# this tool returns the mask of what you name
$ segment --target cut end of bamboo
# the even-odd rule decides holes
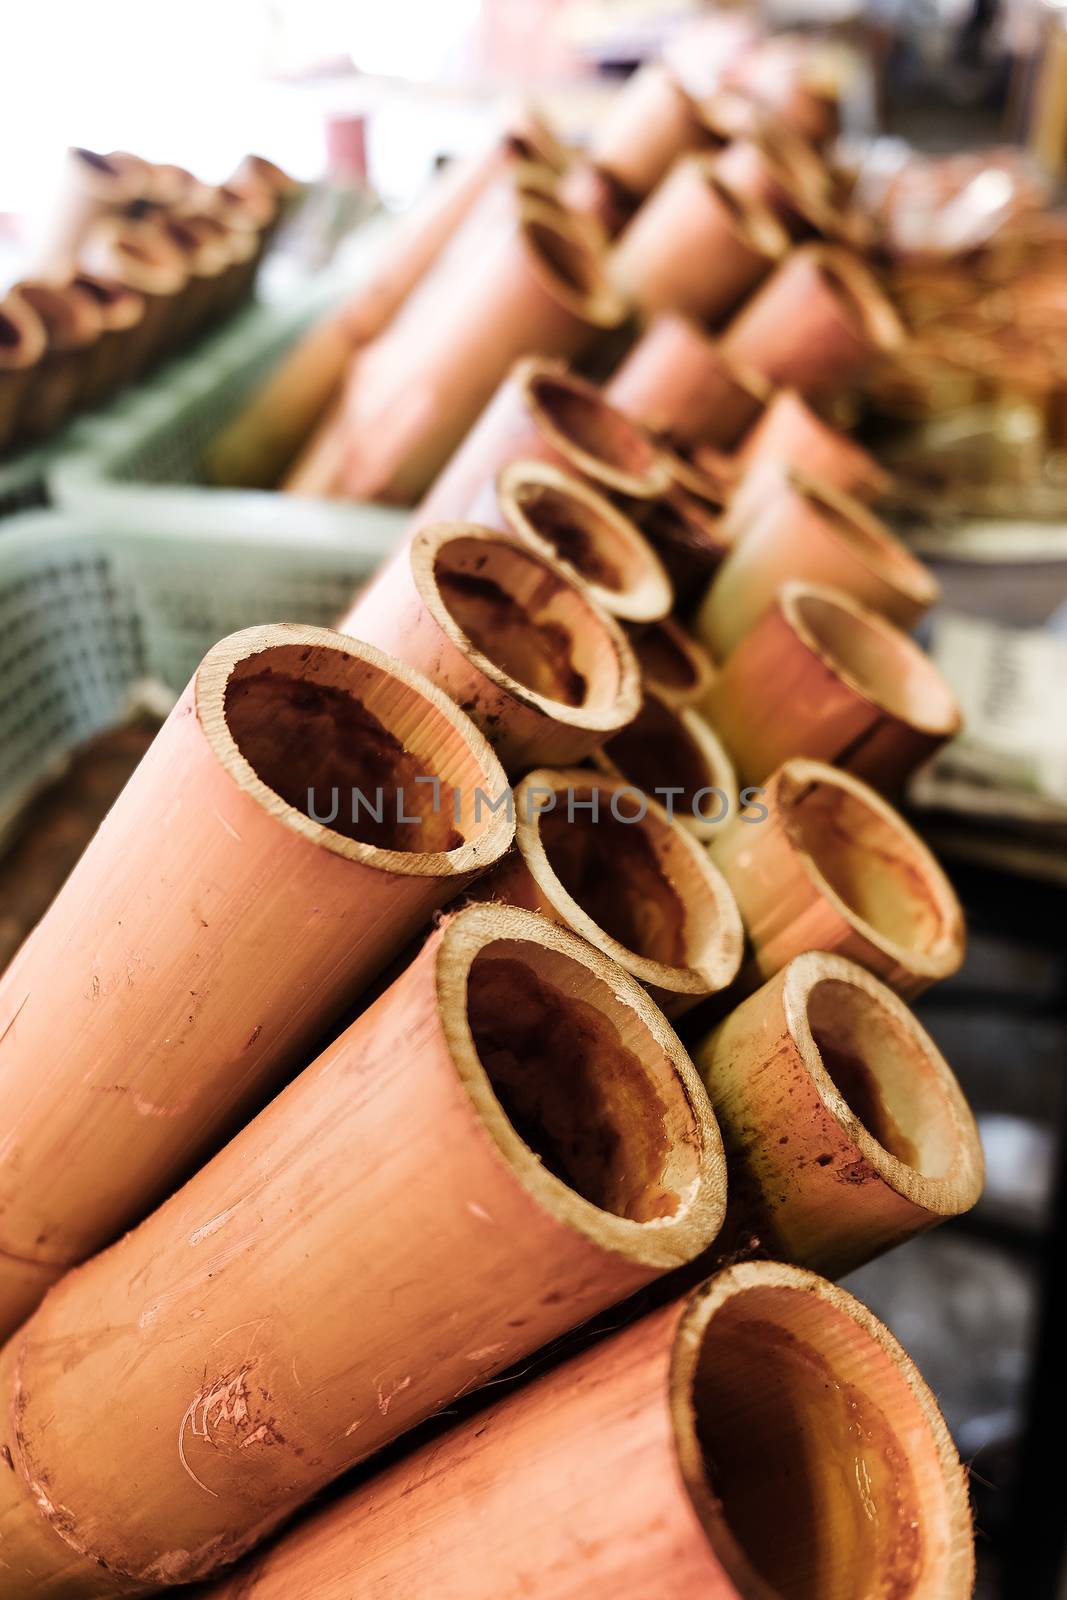
[[[655,690],[646,689],[643,705],[631,723],[593,755],[594,764],[605,773],[623,778],[642,792],[667,804],[678,821],[698,838],[709,839],[734,808],[737,798],[737,780],[732,762],[718,736],[700,714],[690,708],[674,709]],[[663,800],[669,790],[669,803]]]
[[[510,697],[544,712],[558,724],[605,733],[626,726],[641,704],[638,666],[620,628],[558,564],[526,547],[511,537],[471,523],[442,523],[421,529],[412,542],[410,557],[414,582],[423,602],[450,643]]]
[[[906,340],[906,332],[898,314],[884,291],[867,266],[853,252],[829,246],[806,246],[820,275],[834,293],[859,332],[872,349],[879,354],[888,354],[900,347]]]
[[[281,823],[333,852],[364,864],[409,876],[461,876],[494,863],[509,847],[513,830],[503,808],[495,812],[483,801],[504,794],[508,780],[486,740],[463,713],[427,679],[378,649],[329,630],[295,625],[273,625],[232,635],[210,650],[196,677],[196,713],[217,756],[236,783]]]
[[[754,981],[762,981],[809,947],[835,952],[864,965],[901,994],[912,995],[959,970],[965,951],[964,917],[957,896],[933,854],[893,807],[857,777],[823,763],[798,758],[785,763],[770,779],[760,799],[769,816],[756,826],[736,819],[711,842],[710,853],[738,897],[751,945]]]
[[[708,653],[676,618],[666,617],[631,633],[631,642],[640,667],[644,683],[674,708],[699,705],[706,697],[714,680],[715,668]]]
[[[651,499],[668,491],[671,477],[650,435],[637,423],[609,403],[597,387],[565,369],[560,363],[533,358],[518,363],[513,375],[542,436],[554,450],[579,472],[617,493],[641,500]]]
[[[509,527],[525,542],[574,571],[606,611],[629,622],[654,622],[669,613],[674,595],[664,567],[635,523],[589,484],[547,462],[523,459],[503,468],[496,480],[497,503]]]
[[[602,330],[616,328],[624,322],[629,312],[628,302],[607,277],[585,221],[571,215],[557,203],[522,193],[518,195],[518,219],[520,232],[530,252],[534,268],[552,294],[585,325]]]
[[[452,1058],[484,1124],[516,1176],[562,1225],[659,1272],[693,1259],[716,1235],[724,1212],[725,1172],[718,1132],[699,1079],[677,1037],[639,984],[586,942],[530,912],[501,904],[472,905],[445,923],[435,962],[442,1020]]]
[[[974,1580],[973,1540],[965,1474],[934,1397],[906,1353],[882,1324],[856,1298],[813,1274],[776,1263],[744,1263],[720,1273],[694,1297],[678,1326],[671,1369],[671,1402],[679,1464],[697,1516],[736,1593],[774,1600],[853,1600],[854,1596],[893,1595],[896,1600],[967,1600]]]
[[[570,929],[615,961],[647,988],[666,1015],[675,1016],[732,982],[740,965],[743,939],[740,915],[725,880],[693,837],[626,781],[598,776],[584,769],[540,770],[530,773],[516,792],[516,849],[500,868],[478,885],[477,893],[542,912],[560,926]]]

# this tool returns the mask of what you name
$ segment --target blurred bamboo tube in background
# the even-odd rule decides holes
[[[842,230],[833,204],[830,174],[822,158],[807,143],[792,136],[783,127],[765,122],[750,133],[730,143],[714,160],[714,171],[734,192],[768,209],[794,241],[814,236],[836,238]]]
[[[414,513],[413,526],[459,518],[500,469],[517,460],[542,459],[588,480],[602,491],[645,502],[669,490],[669,472],[647,430],[609,403],[597,386],[568,371],[561,362],[534,357],[518,360]]]
[[[678,157],[686,152],[713,146],[717,141],[705,121],[699,105],[664,65],[655,61],[640,68],[612,98],[591,139],[590,157],[595,166],[608,173],[638,200],[649,195]]]
[[[736,772],[722,741],[701,715],[689,707],[676,708],[647,684],[642,705],[632,722],[593,753],[593,766],[610,776],[622,778],[642,792],[665,803],[668,812],[699,839],[710,839],[736,806],[738,793]]]
[[[809,244],[793,251],[747,302],[722,334],[722,349],[728,358],[758,370],[775,385],[797,388],[804,395],[839,393],[858,382],[877,357],[896,350],[904,340],[904,330],[894,309],[861,259],[844,250]]]
[[[623,231],[610,254],[608,270],[624,294],[646,315],[670,311],[714,324],[723,321],[765,276],[788,249],[789,240],[773,216],[761,203],[739,197],[715,176],[714,158],[690,156],[677,163]]]
[[[150,361],[166,345],[178,317],[182,294],[188,284],[188,274],[182,254],[153,223],[116,218],[99,220],[87,235],[80,256],[82,270],[107,278],[112,278],[141,294],[145,304],[143,357]]]
[[[770,778],[758,797],[765,814],[759,818],[732,817],[714,836],[707,849],[733,890],[745,925],[749,956],[740,986],[749,991],[806,950],[833,951],[865,967],[900,994],[911,997],[960,969],[965,951],[964,917],[957,896],[934,856],[896,810],[875,791],[850,774],[820,762],[796,758],[785,762]]]
[[[666,570],[674,592],[676,609],[687,611],[703,594],[730,548],[724,498],[718,505],[699,500],[689,492],[675,487],[667,494],[646,503],[635,504],[634,512],[642,529]]]
[[[704,705],[708,716],[730,753],[745,784],[759,784],[790,756],[806,756],[843,767],[884,791],[899,790],[913,769],[959,731],[960,715],[953,693],[933,663],[913,641],[884,618],[837,590],[799,582],[783,584],[776,599],[719,670]]]
[[[626,315],[625,304],[609,284],[583,226],[554,207],[523,200],[514,217],[487,242],[466,273],[432,276],[409,298],[378,339],[361,350],[353,364],[338,419],[343,436],[342,468],[333,492],[353,498],[376,498],[410,504],[424,493],[488,402],[515,360],[530,353],[572,356],[598,332],[618,327]],[[314,440],[292,472],[287,486],[299,493],[307,472],[314,481],[316,445]]]
[[[136,1221],[240,1120],[259,1106],[335,1017],[444,903],[506,851],[514,830],[504,811],[475,814],[478,789],[495,797],[506,790],[505,774],[475,726],[428,682],[376,650],[323,629],[280,626],[240,632],[213,648],[58,896],[0,980],[2,1167],[0,1171],[0,1330],[10,1332],[60,1273]],[[57,1015],[68,1031],[62,1052],[54,1046]],[[445,797],[437,811],[431,808],[431,778]]]
[[[32,370],[32,377],[22,394],[15,423],[17,437],[31,442],[54,432],[74,408],[91,371],[95,350],[102,336],[103,319],[95,299],[75,284],[54,285],[43,281],[26,279],[15,285],[11,292],[30,306],[44,325],[47,340],[45,351]]]
[[[344,1600],[357,1573],[360,1600],[495,1600],[520,1593],[529,1600],[679,1600],[774,1596],[811,1600],[892,1594],[908,1600],[966,1600],[973,1586],[974,1560],[967,1478],[934,1396],[894,1336],[859,1301],[816,1275],[776,1263],[743,1263],[719,1273],[690,1299],[676,1301],[540,1376],[309,1518],[210,1592],[209,1600],[289,1600],[297,1594]]]
[[[215,231],[209,218],[193,216],[188,217],[162,217],[157,224],[166,239],[179,250],[184,260],[188,278],[172,337],[175,344],[180,346],[189,340],[224,307],[227,274],[235,264],[230,230]]]
[[[793,390],[781,390],[771,400],[765,411],[742,440],[736,454],[746,469],[765,461],[776,461],[784,466],[800,468],[813,477],[824,479],[861,500],[876,501],[890,493],[892,477],[858,442],[827,423]]]
[[[940,596],[940,586],[931,572],[868,507],[845,492],[801,470],[767,462],[752,469],[736,491],[724,520],[723,537],[728,548],[694,620],[694,631],[716,660],[724,660],[771,606],[783,582],[795,579],[839,588],[905,629],[911,629]]]
[[[668,617],[644,627],[630,629],[630,639],[644,682],[672,707],[698,706],[705,700],[714,678],[714,666],[706,651],[674,617]]]
[[[250,1125],[143,1225],[60,1284],[0,1356],[0,1455],[0,1522],[6,1581],[25,1600],[144,1594],[211,1575],[241,1554],[340,1473],[488,1378],[708,1247],[724,1214],[725,1178],[721,1143],[700,1080],[674,1033],[640,986],[589,945],[530,912],[482,904],[446,920],[393,985]]]
[[[754,369],[746,369],[725,357],[720,346],[696,323],[674,313],[659,313],[603,388],[605,399],[658,433],[682,445],[708,444],[723,449],[732,449],[755,422],[771,394],[771,383]]]
[[[475,496],[463,519],[514,534],[531,548],[554,559],[586,585],[591,596],[611,614],[630,623],[645,624],[667,616],[674,596],[665,569],[636,523],[590,483],[543,460],[517,460],[502,468]]]
[[[21,415],[22,401],[45,355],[49,336],[42,319],[25,298],[9,290],[0,300],[0,451],[5,449],[14,435]]]
[[[510,770],[578,763],[632,720],[641,702],[639,671],[622,629],[562,566],[511,536],[471,523],[442,523],[423,528],[381,570],[339,624],[340,630],[390,651],[425,674],[470,715]]]
[[[869,972],[837,955],[810,951],[796,957],[730,1014],[693,1052],[718,1117],[729,1162],[730,1189],[721,1249],[749,1248],[839,1277],[914,1234],[973,1207],[984,1183],[982,1149],[973,1116],[951,1070],[909,1007]]]
[[[64,164],[48,213],[41,217],[28,249],[27,262],[33,273],[60,280],[74,271],[83,245],[98,219],[119,216],[142,195],[147,167],[114,154],[110,157],[84,148],[72,147],[66,153]]]
[[[740,967],[743,938],[740,914],[724,879],[701,845],[654,801],[643,796],[625,781],[574,768],[534,770],[515,791],[516,843],[511,853],[474,889],[474,898],[500,901],[535,911],[586,939],[643,984],[667,1017],[673,1018],[732,983]]]
[[[85,381],[79,392],[79,404],[92,405],[107,395],[137,371],[141,358],[141,348],[144,343],[145,304],[143,295],[114,279],[79,271],[70,281],[72,286],[88,296],[95,302],[100,316],[101,328],[100,338],[93,350]]]

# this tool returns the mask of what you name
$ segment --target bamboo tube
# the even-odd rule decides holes
[[[870,509],[844,491],[797,468],[784,468],[769,462],[754,468],[735,493],[723,524],[727,551],[694,621],[694,632],[717,660],[724,660],[771,606],[783,582],[794,578],[838,588],[909,630],[939,598],[940,587],[933,575]]]
[[[84,148],[74,147],[67,151],[57,190],[29,254],[31,270],[51,278],[60,279],[73,272],[83,244],[99,219],[118,216],[142,193],[141,175],[131,166],[110,157]]]
[[[392,652],[424,673],[471,716],[510,771],[543,764],[576,764],[633,719],[641,702],[638,667],[621,628],[559,564],[510,536],[472,523],[443,523],[422,529],[360,594],[340,625],[341,630]]]
[[[177,344],[189,338],[211,319],[218,309],[223,298],[226,275],[235,262],[227,231],[212,228],[208,219],[194,216],[184,217],[162,217],[159,225],[164,235],[181,252],[188,275],[174,335]]]
[[[486,484],[465,515],[465,519],[512,533],[529,547],[558,561],[566,570],[585,583],[591,596],[609,613],[628,622],[644,624],[666,617],[674,596],[665,569],[636,523],[589,483],[547,461],[518,460],[502,468],[492,482]]]
[[[102,329],[80,395],[81,402],[87,406],[95,403],[132,376],[140,364],[145,316],[145,299],[136,291],[113,279],[80,272],[71,279],[71,285],[93,299],[99,312]]]
[[[836,392],[859,381],[876,357],[894,351],[904,340],[904,331],[895,312],[874,278],[858,258],[843,250],[809,244],[793,252],[752,297],[725,331],[722,342],[726,357],[757,369],[774,384],[798,389],[805,395]]]
[[[636,197],[644,197],[652,191],[679,156],[688,151],[707,147],[714,142],[698,104],[661,63],[649,63],[634,73],[621,90],[614,94],[599,125],[594,130],[590,145],[590,159]]]
[[[641,673],[643,683],[657,692],[661,699],[675,709],[699,705],[705,700],[714,678],[715,669],[706,651],[676,618],[667,617],[646,627],[631,630],[630,639]]]
[[[575,214],[588,218],[597,224],[609,239],[617,237],[637,209],[641,197],[634,194],[624,183],[596,161],[579,156],[571,161],[561,179],[559,192],[562,200]]]
[[[738,475],[731,458],[706,446],[679,446],[661,437],[657,441],[661,449],[673,484],[703,505],[705,509],[717,515],[723,511],[726,501],[732,497],[738,481]]]
[[[40,316],[20,294],[9,292],[0,299],[0,452],[6,449],[19,422],[22,401],[46,352],[48,335]]]
[[[810,951],[796,957],[730,1014],[693,1052],[721,1126],[732,1178],[722,1249],[744,1246],[839,1277],[902,1241],[974,1206],[983,1185],[983,1159],[976,1125],[953,1073],[909,1007],[869,972],[838,955]]]
[[[657,804],[623,781],[575,769],[536,769],[515,790],[516,845],[507,857],[475,887],[474,897],[526,907],[581,936],[637,979],[669,1018],[677,1017],[707,996],[725,989],[735,979],[741,963],[743,936],[740,915],[724,878],[710,861],[704,848]]]
[[[238,182],[253,181],[272,190],[282,203],[289,202],[301,193],[303,185],[277,164],[265,157],[254,153],[246,156],[235,171],[234,177]]]
[[[817,761],[788,760],[772,775],[759,796],[763,817],[734,817],[719,829],[707,849],[735,893],[748,936],[750,957],[742,977],[742,988],[751,990],[807,949],[835,952],[867,968],[903,996],[913,996],[959,969],[965,953],[964,919],[956,894],[931,852],[892,806],[856,777]]]
[[[776,121],[813,146],[822,146],[838,135],[840,124],[837,87],[817,74],[817,66],[806,49],[793,38],[781,37],[762,43],[731,64],[726,74],[727,86],[752,96]]]
[[[0,1358],[0,1454],[13,1465],[0,1475],[0,1524],[7,1578],[24,1600],[149,1593],[214,1574],[340,1473],[489,1377],[708,1247],[723,1214],[725,1177],[718,1134],[698,1078],[678,1039],[639,985],[593,948],[538,915],[482,904],[446,920],[396,982],[250,1125],[143,1225],[60,1284]]]
[[[710,580],[728,552],[727,522],[721,503],[717,512],[685,490],[676,488],[639,509],[640,526],[664,565],[674,590],[676,607],[685,610],[704,593]]]
[[[30,382],[22,393],[16,423],[17,436],[32,441],[50,436],[74,409],[91,370],[95,349],[102,336],[103,320],[95,299],[73,284],[57,285],[26,278],[15,285],[10,293],[29,305],[44,325],[47,339],[45,352],[32,371]]]
[[[155,360],[173,329],[188,275],[182,255],[153,222],[108,218],[97,222],[86,237],[80,257],[81,270],[112,278],[141,294],[145,302],[144,359]]]
[[[55,1277],[143,1215],[239,1117],[255,1109],[334,1018],[442,905],[507,849],[513,828],[504,813],[474,814],[479,786],[494,799],[506,790],[504,775],[484,740],[443,694],[389,657],[326,630],[288,626],[247,630],[213,648],[50,910],[0,980],[0,1024],[5,1066],[0,1082],[4,1161],[0,1167],[0,1260],[26,1267],[25,1295],[9,1292],[0,1304],[0,1327],[9,1332]],[[63,1051],[54,1048],[57,1015],[68,1030]]]
[[[860,1301],[816,1275],[776,1263],[747,1261],[719,1273],[694,1296],[667,1305],[525,1385],[306,1520],[211,1591],[208,1600],[290,1600],[294,1594],[348,1600],[357,1574],[359,1600],[496,1600],[521,1593],[528,1600],[692,1600],[738,1600],[739,1596],[817,1600],[893,1595],[898,1600],[967,1600],[974,1583],[974,1558],[966,1477],[935,1398],[899,1343]]]
[[[733,142],[714,158],[714,171],[736,193],[767,207],[794,240],[815,237],[837,239],[846,230],[833,204],[829,172],[819,156],[805,142],[790,137],[781,127],[764,123],[757,131]]]
[[[915,767],[960,730],[960,712],[949,686],[923,651],[890,622],[835,589],[791,581],[782,587],[776,600],[720,669],[704,703],[705,711],[733,759],[744,784],[759,784],[790,756],[806,756],[840,766],[885,791],[897,790]]]
[[[692,321],[673,313],[658,314],[604,388],[604,398],[654,431],[686,446],[707,443],[720,448],[732,448],[753,425],[771,394],[771,384],[759,373],[728,360],[717,343]]]
[[[252,230],[232,228],[210,213],[189,210],[179,219],[183,225],[196,231],[202,239],[214,240],[220,251],[226,251],[228,265],[217,281],[215,294],[211,298],[207,314],[211,322],[222,320],[240,307],[252,294],[261,251],[261,236]]]
[[[555,208],[525,200],[518,208],[518,215],[495,235],[493,248],[484,248],[460,282],[454,273],[431,277],[406,303],[381,336],[357,356],[346,392],[344,416],[350,442],[340,490],[352,498],[381,498],[400,503],[413,503],[427,488],[491,398],[515,360],[533,351],[548,355],[573,355],[597,332],[620,325],[626,306],[608,283],[582,225],[571,222]]]
[[[715,176],[715,157],[691,156],[677,163],[623,231],[611,255],[608,268],[623,293],[647,315],[669,310],[714,324],[724,320],[786,252],[790,241],[771,213],[760,202],[740,198]]]
[[[802,468],[812,475],[823,479],[864,501],[876,501],[888,494],[892,486],[892,478],[858,442],[828,424],[794,390],[781,390],[773,398],[765,411],[742,441],[736,453],[746,468],[763,461],[777,461],[787,466]]]
[[[593,766],[607,775],[624,779],[646,795],[663,799],[666,811],[699,839],[709,840],[737,803],[738,791],[733,765],[718,735],[692,707],[673,708],[657,691],[646,686],[643,704],[633,721],[592,755]]]
[[[477,422],[415,511],[414,526],[459,517],[501,468],[516,460],[543,459],[588,479],[602,491],[645,502],[667,491],[671,478],[655,444],[644,429],[607,402],[598,387],[568,371],[561,362],[529,357],[516,363]]]

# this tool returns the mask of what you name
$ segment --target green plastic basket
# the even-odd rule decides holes
[[[176,695],[183,689],[207,649],[220,638],[245,626],[281,620],[330,626],[394,541],[404,514],[376,507],[346,508],[308,504],[298,522],[265,514],[239,529],[228,519],[188,518],[188,507],[162,506],[149,524],[115,523],[108,516],[42,511],[10,519],[0,540],[0,829],[6,826],[41,782],[54,773],[75,746],[123,718],[132,696],[146,679],[159,681]]]

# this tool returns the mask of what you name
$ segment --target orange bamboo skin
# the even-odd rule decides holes
[[[102,335],[103,321],[95,301],[74,284],[56,285],[40,280],[23,280],[10,291],[30,306],[45,326],[47,337],[45,352],[33,368],[31,378],[21,397],[15,423],[17,435],[29,441],[44,438],[54,431],[76,406]]]
[[[767,273],[788,248],[789,239],[771,214],[760,203],[739,198],[714,176],[714,158],[693,156],[678,162],[621,234],[610,257],[609,270],[624,294],[647,315],[669,310],[714,324],[724,320]]]
[[[877,355],[898,348],[904,333],[895,312],[859,259],[843,250],[810,245],[794,251],[742,309],[723,334],[723,352],[731,359],[756,368],[773,383],[811,395],[838,392],[859,381]]]
[[[887,495],[892,486],[892,478],[867,451],[853,439],[828,424],[811,409],[799,394],[791,390],[782,390],[777,394],[743,440],[737,452],[739,460],[746,468],[765,460],[777,461],[786,466],[801,468],[811,475],[826,480],[863,501],[875,501]]]
[[[705,443],[721,449],[733,447],[754,423],[772,390],[768,381],[755,371],[746,372],[726,359],[720,347],[698,325],[672,312],[658,315],[604,387],[605,398],[652,429],[687,447]]]
[[[598,770],[633,784],[638,790],[660,800],[679,823],[699,839],[711,839],[736,804],[738,796],[737,778],[731,759],[715,731],[700,713],[690,707],[673,707],[657,691],[646,685],[643,705],[631,724],[595,752],[591,760]]]
[[[518,362],[416,510],[412,526],[460,518],[499,470],[518,460],[542,460],[578,474],[604,492],[619,493],[636,500],[648,500],[667,491],[671,478],[648,432],[608,403],[598,387],[568,372],[563,363],[533,358]]]
[[[597,776],[583,769],[539,769],[528,775],[515,792],[516,845],[506,858],[475,887],[475,897],[525,907],[582,936],[642,983],[668,1018],[680,1016],[703,998],[727,987],[739,972],[743,940],[740,916],[727,885],[699,843],[654,801],[649,801],[625,781]]]
[[[721,1249],[748,1248],[838,1277],[916,1233],[971,1208],[980,1196],[984,1173],[980,1140],[972,1113],[948,1065],[905,1003],[871,974],[840,956],[810,951],[795,958],[737,1008],[693,1052],[719,1120],[729,1163],[730,1193]]]
[[[256,1109],[335,1016],[443,904],[507,849],[513,828],[503,812],[473,820],[474,789],[503,792],[505,776],[480,734],[437,689],[380,653],[323,629],[281,626],[238,633],[212,650],[44,919],[27,940],[0,981],[0,1148],[0,1261],[4,1262],[0,1325],[7,1334],[33,1306],[50,1280],[137,1220],[250,1109]],[[345,833],[350,797],[339,790],[339,829],[316,824],[302,808],[311,785],[318,815],[328,816],[331,785],[383,788],[383,804],[403,784],[405,813],[415,815],[426,790],[413,787],[409,767],[462,789],[464,808],[456,840],[449,811],[406,830],[357,830],[368,843]],[[367,765],[347,753],[354,727],[360,740],[380,740]],[[65,1048],[56,1049],[56,1016],[64,1017]],[[398,767],[389,767],[389,740],[398,741]]]
[[[595,131],[590,146],[591,160],[637,197],[649,195],[678,157],[688,151],[708,147],[713,141],[696,102],[661,63],[650,63],[634,74],[612,101],[605,117]]]
[[[9,292],[0,302],[0,451],[6,448],[18,424],[22,400],[45,354],[47,346],[47,332],[40,317],[23,297]]]
[[[664,1307],[499,1402],[314,1516],[210,1592],[210,1600],[288,1600],[299,1593],[325,1600],[362,1600],[495,1600],[519,1594],[534,1600],[734,1600],[788,1593],[800,1600],[825,1600],[829,1594],[893,1594],[905,1600],[966,1600],[973,1586],[974,1560],[966,1477],[934,1397],[897,1341],[859,1301],[813,1274],[771,1263],[743,1263],[720,1273],[691,1299]]]
[[[394,984],[252,1124],[141,1227],[63,1281],[0,1358],[8,1401],[3,1414],[0,1546],[21,1600],[99,1595],[103,1561],[110,1594],[140,1594],[212,1575],[343,1470],[502,1369],[707,1247],[722,1216],[725,1184],[720,1141],[697,1076],[678,1040],[639,986],[581,941],[515,908],[475,906],[447,920]],[[537,1085],[509,1076],[514,1049],[543,1052]],[[507,1121],[513,1102],[537,1154]]]
[[[706,698],[714,679],[715,669],[708,653],[676,618],[670,617],[643,628],[631,630],[631,640],[644,682],[675,710],[689,706],[699,707]]]
[[[935,858],[895,809],[857,778],[819,762],[793,759],[773,774],[758,798],[767,815],[729,820],[716,834],[707,848],[736,895],[748,936],[750,956],[741,980],[742,989],[753,989],[806,949],[835,952],[867,968],[900,994],[911,997],[959,969],[965,952],[964,918],[957,897]]]
[[[406,302],[381,335],[357,354],[345,393],[346,458],[337,492],[354,499],[374,498],[411,505],[425,492],[518,358],[536,352],[549,356],[573,356],[599,332],[619,327],[626,314],[625,304],[607,282],[583,224],[568,219],[557,207],[529,200],[521,203],[518,216],[501,222],[462,275],[452,270],[431,275]]]
[[[802,470],[766,462],[753,468],[736,490],[724,521],[723,536],[728,548],[694,620],[694,632],[717,660],[724,660],[773,603],[782,583],[794,578],[838,588],[909,631],[938,599],[941,589],[932,574],[871,510],[848,494]]]
[[[720,669],[704,703],[705,712],[731,755],[743,783],[759,784],[791,756],[805,756],[838,765],[886,792],[898,791],[913,769],[959,731],[960,712],[947,684],[919,647],[890,623],[836,590],[790,581]]]
[[[340,630],[391,651],[426,675],[469,714],[511,772],[543,764],[577,764],[632,720],[641,705],[638,667],[621,628],[560,564],[529,549],[513,537],[470,523],[443,523],[424,528],[387,563],[342,620]]]
[[[475,498],[464,519],[514,534],[532,549],[555,560],[588,587],[590,595],[608,612],[626,622],[643,625],[665,619],[673,604],[673,591],[665,569],[635,521],[586,481],[545,461],[519,460],[501,469]]]

